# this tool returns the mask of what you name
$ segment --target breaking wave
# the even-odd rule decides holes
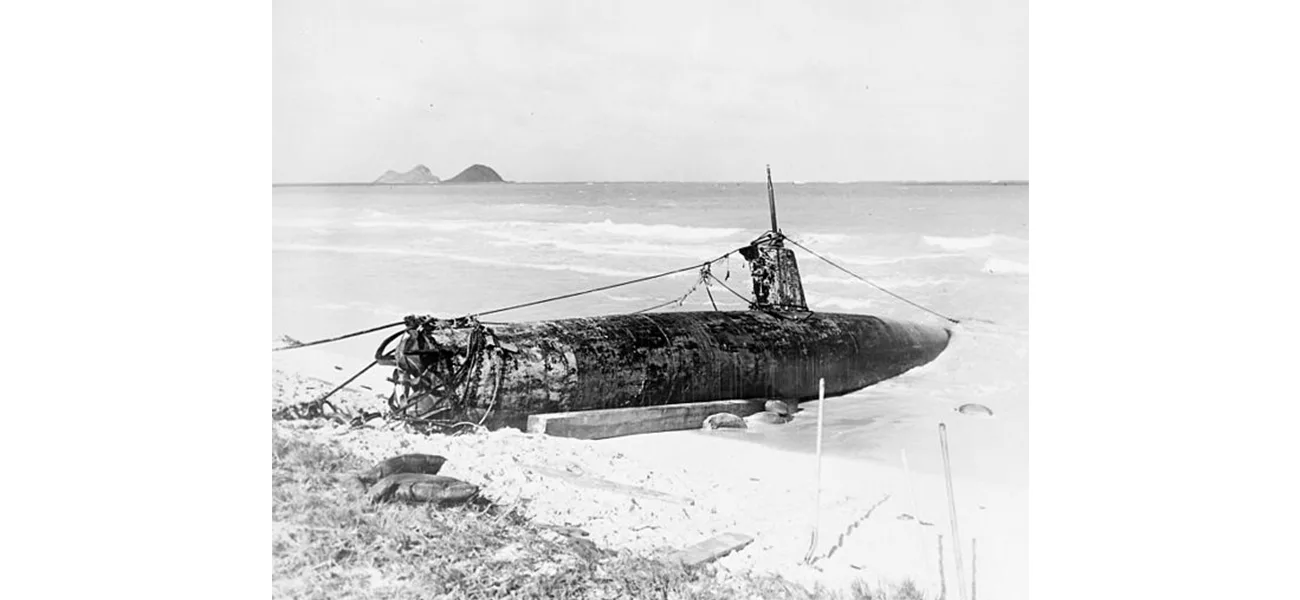
[[[937,286],[958,283],[957,279],[944,277],[940,278],[866,278],[887,289],[901,288],[913,288]],[[844,275],[832,275],[806,274],[800,277],[805,284],[840,284],[862,286],[866,285],[862,282]]]
[[[550,271],[564,271],[601,276],[628,278],[644,277],[658,273],[654,271],[635,271],[592,266],[546,263],[532,263],[470,255],[465,255],[425,250],[409,250],[393,248],[371,247],[343,247],[301,244],[280,244],[272,246],[273,251],[298,252],[329,252],[343,254],[356,254],[387,255],[403,257],[423,257],[457,261],[478,265]],[[692,272],[682,272],[668,277],[689,276],[697,276]]]
[[[1011,236],[995,234],[976,237],[953,237],[923,236],[923,241],[927,244],[952,251],[963,251],[991,247],[997,244],[1009,244],[1023,246],[1028,244],[1027,240]]]
[[[515,236],[498,233],[493,236],[499,239],[489,242],[496,247],[507,246],[551,247],[576,253],[603,256],[652,256],[688,259],[703,261],[720,255],[728,246],[724,244],[704,245],[672,245],[654,244],[646,242],[608,243],[588,243],[569,241],[561,239],[546,239],[542,236]]]
[[[913,261],[931,260],[960,257],[965,255],[958,253],[937,253],[891,257],[875,256],[855,256],[824,252],[818,252],[833,261],[846,265],[871,266],[879,266],[896,264]],[[822,262],[815,257],[809,256],[796,248],[796,252],[801,265],[806,261]]]
[[[838,244],[847,240],[850,236],[846,234],[828,233],[812,233],[810,234],[804,234],[799,236],[799,241],[806,245],[813,246]]]
[[[647,298],[636,296],[637,297],[617,294],[609,292],[602,292],[600,295],[614,302],[646,302]]]
[[[356,227],[387,229],[419,229],[441,233],[458,233],[476,236],[476,242],[499,247],[525,247],[552,248],[585,255],[600,256],[647,256],[701,260],[709,260],[746,242],[737,235],[746,231],[738,228],[720,228],[667,225],[648,225],[612,222],[560,223],[536,221],[482,221],[453,219],[430,221],[371,220],[357,223]]]
[[[315,304],[316,309],[332,311],[352,311],[387,317],[395,315],[421,314],[426,311],[409,307],[390,305],[379,305],[361,302],[339,303],[327,303]]]
[[[837,308],[847,310],[862,310],[875,306],[876,301],[864,298],[850,298],[832,296],[814,299],[810,299],[808,303],[811,308],[816,309]]]
[[[682,226],[666,224],[654,224],[616,223],[606,220],[602,222],[593,222],[573,224],[564,224],[562,228],[595,234],[640,237],[664,241],[695,241],[723,239],[745,231],[738,228],[719,228]]]
[[[511,233],[518,237],[519,232],[530,232],[536,238],[554,238],[560,235],[573,234],[619,238],[639,238],[662,242],[694,242],[710,240],[718,240],[736,235],[745,231],[738,228],[695,227],[666,224],[615,223],[609,220],[598,222],[572,223],[560,223],[540,221],[498,221],[452,220],[417,221],[393,220],[369,220],[356,223],[357,227],[412,229],[422,228],[437,231],[475,231],[488,236],[503,237],[503,233]]]
[[[1025,264],[1008,260],[994,258],[985,262],[982,270],[987,273],[994,274],[1021,275],[1029,275],[1029,266]]]

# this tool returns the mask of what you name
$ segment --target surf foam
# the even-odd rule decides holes
[[[530,237],[554,239],[559,234],[580,234],[618,238],[644,238],[662,242],[691,242],[722,239],[741,233],[745,230],[737,228],[697,227],[665,224],[616,223],[610,220],[580,223],[560,223],[540,221],[502,221],[446,220],[417,221],[403,220],[367,220],[355,223],[357,227],[410,229],[421,228],[437,231],[476,231],[488,236],[500,236],[504,232],[513,230],[513,235],[518,235],[522,232],[531,232]]]
[[[566,271],[592,275],[627,278],[638,278],[660,273],[649,271],[633,271],[581,265],[541,263],[531,263],[469,255],[462,255],[435,251],[374,247],[343,247],[301,244],[273,244],[273,251],[298,252],[328,252],[344,254],[374,254],[404,257],[423,257],[457,261],[488,266],[528,269],[547,271]],[[684,272],[671,275],[667,277],[697,276],[691,272]]]
[[[1025,264],[1009,260],[993,258],[985,262],[981,271],[992,274],[1019,275],[1029,275],[1029,266]]]
[[[1028,241],[1020,238],[998,234],[990,234],[985,236],[971,237],[955,237],[923,236],[923,240],[926,244],[953,251],[964,251],[991,247],[998,244],[1006,244],[1022,246],[1027,246]]]

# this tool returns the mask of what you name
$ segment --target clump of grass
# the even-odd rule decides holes
[[[924,596],[911,580],[907,580],[890,588],[872,590],[865,581],[859,579],[853,582],[848,592],[849,596],[852,600],[925,600]]]
[[[290,437],[275,431],[272,443],[272,523],[273,593],[274,597],[347,599],[400,598],[668,598],[694,600],[760,597],[804,600],[844,597],[820,588],[811,591],[774,575],[719,575],[712,566],[689,570],[651,557],[611,551],[582,538],[566,536],[485,501],[448,509],[402,505],[369,505],[363,488],[351,475],[370,466],[336,444]],[[864,584],[849,591],[852,599],[913,600],[921,597],[909,582],[889,596],[874,593]]]

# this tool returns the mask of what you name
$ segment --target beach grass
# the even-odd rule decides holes
[[[364,488],[351,475],[371,466],[336,443],[286,436],[272,429],[272,594],[278,598],[649,598],[698,599],[749,598],[917,600],[923,597],[909,581],[881,591],[860,580],[847,590],[809,589],[775,575],[737,574],[708,565],[690,570],[653,556],[603,549],[573,532],[533,523],[510,510],[483,500],[456,508],[368,504]]]

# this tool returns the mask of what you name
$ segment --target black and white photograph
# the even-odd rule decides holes
[[[4,115],[5,383],[7,598],[250,598],[311,599],[1009,600],[1290,597],[1300,522],[1296,442],[1294,182],[1300,124],[1293,9],[1284,5],[1105,1],[1075,6],[1024,0],[603,0],[281,0],[209,4],[133,0],[126,2],[11,3],[3,13]]]
[[[402,2],[275,0],[271,3],[271,585],[273,598],[722,598],[1023,600],[1028,594],[1030,247],[1028,5],[1024,0]]]

